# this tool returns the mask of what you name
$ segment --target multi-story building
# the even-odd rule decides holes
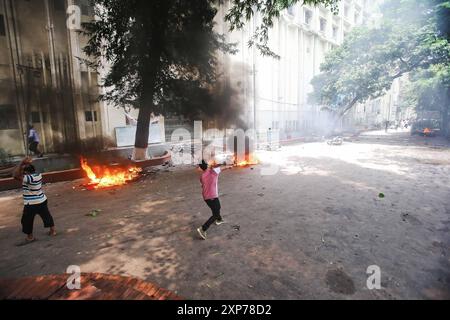
[[[130,119],[125,112],[98,101],[100,91],[99,80],[100,76],[82,61],[85,57],[82,51],[87,39],[79,33],[80,23],[72,23],[79,17],[81,24],[93,18],[93,9],[88,0],[0,0],[0,148],[13,155],[22,155],[27,153],[27,140],[26,136],[27,126],[32,124],[39,133],[41,140],[41,148],[46,153],[74,152],[79,150],[109,146],[133,146],[133,126],[127,127]],[[72,6],[76,6],[80,10],[75,12]],[[74,16],[79,12],[82,16]]]
[[[79,4],[84,22],[91,14],[87,1],[43,0],[0,0],[0,134],[1,148],[12,154],[25,154],[27,147],[26,131],[29,124],[33,124],[41,136],[41,147],[46,152],[63,152],[77,147],[81,144],[102,136],[100,104],[96,100],[99,92],[97,74],[80,61],[82,42],[75,30],[67,29],[67,5]]]
[[[322,6],[313,7],[299,3],[284,11],[270,32],[270,48],[281,58],[264,57],[254,48],[249,48],[247,44],[253,34],[261,19],[258,14],[242,31],[234,32],[229,35],[229,41],[238,43],[240,51],[237,55],[224,57],[225,63],[228,67],[228,75],[232,84],[241,89],[242,95],[241,103],[244,107],[244,118],[250,128],[255,128],[260,138],[264,140],[269,130],[279,131],[281,139],[293,139],[307,133],[319,132],[327,125],[328,117],[326,113],[321,111],[321,107],[308,103],[308,95],[312,90],[311,79],[320,72],[320,66],[329,50],[341,44],[346,36],[354,27],[362,24],[371,23],[371,10],[369,1],[343,0],[339,3],[339,14],[333,14],[329,9]],[[217,19],[219,31],[227,34],[228,26],[223,21],[225,14],[229,9],[230,3],[225,3],[221,8]]]

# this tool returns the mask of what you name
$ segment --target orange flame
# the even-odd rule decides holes
[[[104,188],[123,185],[138,178],[143,169],[131,166],[127,168],[120,168],[122,167],[115,168],[103,167],[98,166],[93,168],[87,164],[87,160],[82,158],[81,161],[81,166],[87,175],[90,181],[89,185],[94,187],[95,189]]]
[[[251,155],[247,158],[250,158],[243,161],[237,162],[236,157],[235,160],[235,166],[240,167],[244,167],[248,166],[257,165],[259,164],[259,160],[258,160],[252,155]]]

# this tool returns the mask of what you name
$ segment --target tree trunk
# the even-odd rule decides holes
[[[149,136],[149,131],[151,115],[151,111],[150,106],[142,105],[139,110],[139,114],[137,122],[137,126],[135,140],[135,146],[132,159],[135,161],[142,161],[148,159],[147,153]]]
[[[151,52],[150,58],[142,60],[142,66],[139,72],[143,83],[141,95],[141,100],[138,119],[133,156],[133,161],[142,161],[148,158],[147,154],[149,135],[150,122],[151,118],[155,86],[158,72],[161,65],[161,55],[164,45],[165,29],[167,26],[168,15],[170,6],[170,1],[161,1],[155,2],[149,5],[150,1],[138,1],[140,12],[137,18],[138,23],[143,26],[143,32],[146,30],[151,30],[148,38],[143,34],[144,37],[140,39],[141,43],[140,50],[141,48],[140,56],[143,57],[147,55]],[[158,23],[149,23],[156,21]]]
[[[445,137],[450,137],[449,134],[449,114],[450,104],[449,106],[450,100],[450,90],[447,96],[449,98],[445,99],[444,100],[444,104],[442,112],[442,127],[443,133]]]
[[[341,118],[343,118],[347,113],[349,111],[353,108],[358,101],[359,99],[359,97],[355,97],[350,103],[344,110],[344,111],[341,112],[340,117]]]
[[[345,108],[342,112],[336,112],[334,121],[333,122],[332,126],[332,131],[335,132],[339,121],[341,121],[348,111],[352,109],[358,101],[359,99],[359,97],[355,97]]]

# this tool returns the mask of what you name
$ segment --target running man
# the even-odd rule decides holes
[[[28,134],[29,150],[35,155],[40,158],[44,157],[43,156],[43,153],[39,150],[40,138],[38,133],[35,129],[33,125],[29,125],[28,128]]]
[[[49,211],[47,198],[42,189],[42,175],[37,173],[35,168],[32,164],[32,158],[26,158],[15,168],[13,175],[15,179],[23,182],[23,189],[24,207],[21,221],[23,233],[27,235],[26,239],[17,246],[23,246],[37,241],[33,234],[33,229],[34,219],[36,215],[39,215],[42,219],[44,223],[44,227],[50,229],[48,235],[53,237],[57,235],[53,218]]]
[[[221,207],[218,190],[218,179],[221,172],[233,168],[230,166],[223,169],[220,168],[220,165],[216,165],[210,168],[207,163],[203,160],[199,167],[203,172],[201,176],[200,180],[202,187],[202,192],[204,200],[212,212],[212,217],[201,227],[197,229],[197,231],[202,239],[206,240],[207,236],[206,232],[214,222],[217,226],[225,223],[220,213]]]

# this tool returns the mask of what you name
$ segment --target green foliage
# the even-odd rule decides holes
[[[226,16],[225,20],[230,23],[230,31],[242,29],[255,15],[257,12],[260,14],[262,22],[256,29],[254,34],[249,42],[249,46],[255,46],[263,56],[271,56],[276,58],[280,57],[270,49],[268,45],[269,39],[269,30],[273,27],[275,19],[278,19],[282,11],[289,8],[297,3],[313,5],[316,6],[320,4],[330,8],[334,12],[338,11],[339,0],[256,0],[233,0],[231,9]]]
[[[378,28],[361,27],[352,31],[343,44],[328,54],[321,68],[322,73],[313,79],[312,84],[315,90],[310,96],[310,102],[325,106],[340,116],[344,115],[357,103],[362,103],[369,99],[381,96],[389,89],[396,78],[415,70],[426,70],[436,65],[442,65],[445,70],[450,64],[450,45],[447,39],[439,37],[439,32],[437,28],[436,7],[417,0],[407,0],[399,1],[393,0],[386,3],[384,7],[385,12],[384,19]]]
[[[450,68],[442,64],[437,64],[425,70],[419,70],[410,75],[410,82],[406,90],[404,104],[409,107],[413,107],[420,111],[433,111],[448,112],[450,85]]]

